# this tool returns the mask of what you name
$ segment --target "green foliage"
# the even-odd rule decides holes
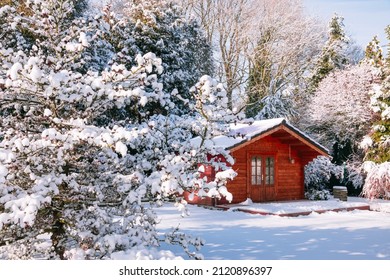
[[[342,166],[338,166],[330,161],[329,157],[320,156],[305,166],[305,192],[312,193],[314,189],[319,191],[326,190],[330,191],[334,185],[339,184],[344,178],[344,169]]]
[[[310,189],[305,192],[305,198],[311,200],[328,200],[330,197],[330,192],[327,190],[320,190],[314,189]]]
[[[383,72],[385,77],[383,80],[381,88],[372,94],[372,104],[374,111],[378,114],[378,119],[373,123],[372,130],[370,137],[372,141],[372,145],[367,149],[365,159],[377,163],[382,163],[390,161],[390,54],[386,59],[385,66]],[[390,24],[386,29],[387,36],[390,40]],[[390,44],[389,49],[390,51]]]
[[[195,85],[200,76],[213,74],[212,50],[198,23],[194,20],[188,20],[180,6],[174,4],[170,1],[157,1],[153,0],[141,1],[131,0],[126,2],[124,13],[127,28],[132,28],[131,33],[126,35],[119,41],[117,46],[126,57],[133,57],[138,54],[145,54],[151,52],[162,59],[163,72],[161,74],[159,80],[163,85],[166,92],[173,93],[176,106],[183,112],[188,112],[188,103],[191,99],[189,92],[190,88]],[[120,61],[126,64],[126,61]],[[131,40],[127,39],[131,36]]]
[[[346,36],[344,29],[343,17],[339,16],[336,13],[332,18],[329,24],[328,40],[323,48],[322,52],[317,61],[315,68],[314,73],[311,79],[311,83],[310,88],[313,93],[319,84],[329,73],[335,69],[341,69],[349,63],[346,53],[349,44],[349,40]]]
[[[248,84],[246,92],[248,97],[246,111],[246,117],[255,117],[262,108],[261,104],[261,100],[270,93],[270,89],[272,80],[272,63],[269,52],[265,46],[271,39],[272,31],[268,30],[260,39],[256,48],[255,57],[251,67],[249,70],[249,75]]]
[[[371,136],[373,143],[366,153],[365,160],[372,161],[376,163],[381,163],[385,162],[390,161],[390,143],[389,145],[390,137],[390,120],[380,120],[375,122],[373,126],[373,132]],[[386,101],[386,105],[390,106],[390,100],[389,97]]]
[[[365,50],[365,56],[362,62],[364,62],[379,68],[383,66],[384,64],[384,59],[381,47],[380,48],[380,43],[377,37],[378,36],[374,36],[373,40],[368,44]]]
[[[332,161],[334,164],[341,165],[347,161],[354,152],[358,150],[357,145],[352,140],[348,138],[340,140],[337,136],[335,136],[334,143],[332,149]]]

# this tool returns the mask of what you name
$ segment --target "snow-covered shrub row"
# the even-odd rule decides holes
[[[197,252],[204,241],[174,231],[162,239],[154,227],[158,220],[150,204],[144,201],[159,201],[165,197],[179,194],[186,188],[206,186],[216,194],[230,195],[223,186],[234,174],[225,163],[214,162],[220,171],[215,181],[207,183],[199,176],[198,163],[209,163],[207,155],[221,154],[231,161],[231,157],[224,151],[202,143],[211,143],[207,139],[224,129],[223,120],[232,120],[226,106],[226,94],[214,79],[207,76],[202,77],[191,93],[196,101],[188,105],[193,115],[160,114],[161,110],[169,113],[175,106],[159,81],[158,74],[162,72],[161,59],[150,53],[133,58],[133,67],[128,67],[114,62],[107,64],[110,59],[119,56],[101,35],[114,32],[104,17],[86,18],[74,17],[73,1],[25,1],[31,13],[18,14],[17,10],[7,7],[0,9],[0,29],[10,31],[9,40],[0,44],[0,151],[0,259],[86,259],[139,258],[175,258],[168,253],[157,253],[160,242],[181,245],[191,258],[202,258]],[[111,51],[109,59],[100,57],[93,47],[104,45]],[[189,140],[196,135],[202,136],[203,142],[195,147]],[[105,63],[104,71],[96,71],[91,61]],[[217,118],[223,123],[215,123]]]

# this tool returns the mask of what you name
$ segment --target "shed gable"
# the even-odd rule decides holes
[[[235,178],[227,183],[228,190],[233,196],[233,203],[243,202],[248,198],[255,202],[278,200],[292,200],[304,198],[304,166],[318,156],[329,156],[328,150],[304,133],[290,124],[284,119],[273,119],[269,120],[257,121],[250,124],[234,124],[230,125],[230,132],[226,135],[221,135],[213,138],[209,144],[217,147],[221,147],[229,151],[234,160],[232,167],[237,174]],[[197,144],[198,139],[194,139],[193,143]],[[272,180],[270,178],[270,174],[274,174]]]

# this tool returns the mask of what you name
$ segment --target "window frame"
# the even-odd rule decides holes
[[[254,153],[249,155],[249,167],[248,165],[249,171],[249,181],[252,186],[274,186],[276,181],[276,154],[257,154]]]

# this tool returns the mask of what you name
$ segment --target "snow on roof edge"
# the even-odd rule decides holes
[[[236,147],[275,128],[281,125],[285,125],[289,129],[296,133],[300,136],[305,140],[312,144],[325,153],[329,155],[329,150],[308,135],[289,123],[285,118],[276,118],[274,119],[270,119],[255,121],[249,124],[243,123],[233,123],[229,125],[230,130],[228,135],[221,135],[217,136],[210,140],[206,140],[206,145],[211,145],[215,147],[227,149],[231,149]],[[200,145],[201,139],[200,137],[196,137],[191,140],[194,146]]]
[[[306,140],[318,147],[321,150],[327,154],[330,155],[330,153],[329,149],[324,146],[307,134],[289,123],[287,120],[285,123],[287,127],[299,134]]]

